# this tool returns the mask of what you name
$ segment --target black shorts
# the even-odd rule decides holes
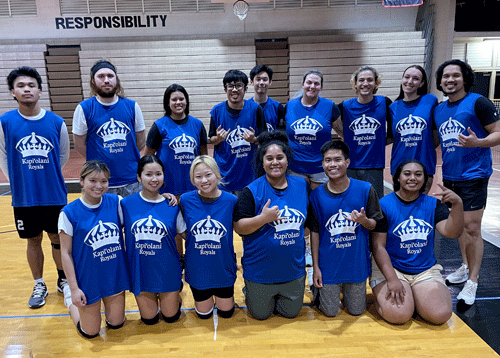
[[[216,288],[212,288],[204,290],[199,290],[191,286],[190,287],[195,301],[198,302],[206,301],[213,296],[220,298],[230,298],[234,296],[234,285],[229,287]]]
[[[487,195],[487,190],[489,178],[477,178],[469,180],[461,181],[455,181],[443,179],[443,183],[445,187],[453,191],[462,199],[463,203],[464,211],[473,211],[482,209],[486,207]],[[449,203],[445,203],[449,206]]]
[[[24,239],[33,238],[37,236],[44,231],[53,234],[58,234],[58,220],[60,212],[64,205],[59,205],[57,206],[44,206],[22,207],[14,207],[14,211],[15,223],[19,236]]]

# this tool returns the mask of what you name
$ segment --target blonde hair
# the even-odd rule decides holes
[[[197,165],[201,164],[205,164],[206,165],[212,170],[219,181],[219,183],[222,183],[222,177],[220,171],[216,162],[213,158],[207,155],[200,155],[195,158],[192,163],[190,169],[190,179],[192,184],[195,185],[194,182],[194,171]]]
[[[377,94],[378,88],[382,81],[379,72],[374,68],[370,66],[362,66],[352,74],[350,81],[352,87],[355,91],[357,95],[359,91],[356,87],[358,76],[361,72],[367,71],[371,71],[373,74],[375,78],[375,87],[373,93],[373,94]]]

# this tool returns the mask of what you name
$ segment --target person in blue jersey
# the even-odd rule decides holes
[[[206,130],[202,122],[198,119],[189,115],[190,107],[189,96],[186,90],[183,86],[176,84],[171,84],[165,91],[163,101],[165,116],[154,122],[148,134],[146,142],[146,154],[156,154],[162,162],[170,164],[165,169],[165,185],[161,188],[160,193],[168,192],[178,196],[184,193],[196,189],[189,180],[189,172],[192,162],[197,155],[207,155],[207,135]]]
[[[115,66],[108,61],[98,60],[91,68],[90,73],[91,77],[90,81],[91,97],[83,101],[76,107],[73,117],[73,133],[75,148],[86,160],[101,160],[110,168],[111,174],[108,192],[124,197],[141,190],[137,181],[136,170],[140,155],[145,145],[145,124],[143,115],[139,106],[135,101],[125,98]]]
[[[385,147],[387,143],[387,134],[386,127],[390,114],[389,105],[393,102],[387,97],[376,95],[381,82],[380,75],[374,67],[364,66],[354,72],[351,78],[351,84],[356,93],[357,97],[342,102],[339,106],[341,114],[341,122],[334,123],[334,129],[344,140],[349,147],[351,163],[347,173],[350,178],[367,181],[373,184],[380,199],[384,194],[384,187],[383,172],[385,165]]]
[[[436,152],[435,147],[439,144],[439,140],[433,117],[434,108],[437,104],[437,97],[432,94],[428,93],[428,82],[425,70],[420,65],[411,65],[404,71],[400,87],[400,94],[390,106],[390,114],[387,125],[388,138],[392,138],[393,145],[391,155],[391,176],[395,173],[397,166],[406,159],[418,159],[427,167],[429,178],[424,193],[428,193],[431,187],[436,168]]]
[[[238,196],[242,189],[254,180],[255,176],[252,164],[258,134],[267,130],[263,108],[256,103],[243,99],[248,88],[248,76],[240,70],[228,70],[223,79],[223,84],[228,100],[215,105],[210,113],[209,143],[214,145],[214,157],[226,184],[222,189]]]
[[[418,160],[410,159],[402,162],[397,168],[393,177],[395,191],[380,200],[380,204],[385,215],[387,222],[376,227],[372,232],[373,250],[372,274],[370,278],[370,285],[376,300],[376,309],[383,319],[394,324],[402,324],[410,320],[415,311],[424,320],[437,325],[445,323],[452,316],[452,304],[451,295],[441,275],[442,266],[437,263],[434,253],[434,238],[435,230],[447,238],[458,238],[463,230],[463,202],[457,194],[438,183],[439,192],[432,194],[439,196],[442,200],[423,194],[428,178],[425,166]],[[444,203],[448,203],[452,206],[450,212]]]
[[[331,317],[336,316],[339,310],[340,293],[343,292],[343,305],[351,315],[361,315],[366,309],[366,281],[370,274],[370,241],[369,233],[384,216],[380,207],[379,200],[375,190],[370,183],[349,178],[346,173],[350,162],[348,145],[341,141],[328,141],[322,147],[323,167],[329,181],[311,192],[309,199],[310,205],[307,224],[311,231],[311,240],[313,263],[313,301],[324,314]]]
[[[165,116],[154,122],[148,134],[145,154],[157,154],[161,161],[168,164],[165,169],[164,186],[160,189],[160,193],[173,193],[179,198],[181,194],[195,189],[189,179],[189,172],[191,164],[196,156],[207,154],[207,135],[205,127],[200,120],[189,115],[190,107],[189,95],[183,86],[176,84],[171,84],[165,91],[163,101]],[[184,266],[184,255],[183,240],[181,236],[177,234],[176,238],[177,248],[181,256],[181,261]]]
[[[234,285],[236,278],[236,265],[233,241],[233,210],[236,204],[237,197],[219,188],[222,178],[216,163],[212,157],[203,155],[196,158],[191,165],[190,174],[191,183],[198,189],[182,195],[180,203],[183,216],[187,226],[186,239],[186,267],[185,278],[191,289],[195,303],[195,311],[200,319],[207,319],[211,317],[216,306],[218,317],[229,318],[234,314]]]
[[[70,314],[80,334],[87,339],[98,337],[101,326],[101,301],[104,305],[104,310],[107,327],[111,329],[118,329],[123,326],[125,319],[125,290],[130,290],[130,284],[119,212],[119,199],[118,195],[106,193],[110,176],[109,168],[102,161],[89,161],[84,164],[80,173],[80,184],[82,188],[82,196],[64,207],[60,214],[58,226],[61,243],[61,253],[63,265],[71,292],[72,301],[69,305]]]
[[[24,66],[11,71],[7,78],[8,87],[14,99],[17,103],[18,109],[6,112],[0,118],[0,166],[10,183],[16,230],[20,237],[27,242],[27,259],[35,284],[28,302],[30,308],[38,308],[44,305],[48,290],[43,278],[44,256],[42,245],[43,231],[47,232],[52,248],[52,256],[58,273],[57,290],[64,293],[66,301],[70,293],[61,262],[60,241],[57,232],[57,222],[60,210],[67,202],[67,190],[61,170],[69,157],[69,138],[66,125],[61,117],[42,108],[39,103],[42,93],[42,79],[35,68]]]
[[[172,323],[178,320],[181,314],[181,302],[180,291],[182,279],[182,271],[180,257],[176,247],[175,237],[177,233],[185,233],[185,225],[178,206],[171,206],[166,198],[160,194],[160,189],[164,184],[164,165],[156,155],[146,155],[140,159],[137,169],[137,177],[142,186],[141,192],[133,194],[121,200],[120,205],[123,216],[123,224],[125,235],[125,244],[132,289],[140,312],[142,322],[148,325],[156,324],[161,316],[167,323]]]
[[[278,128],[278,126],[284,117],[284,106],[279,102],[269,97],[268,92],[269,88],[272,84],[273,72],[272,68],[266,65],[256,65],[250,72],[250,82],[253,87],[255,92],[253,97],[249,100],[258,104],[263,108],[268,132]]]
[[[323,144],[331,139],[332,123],[336,121],[340,114],[339,110],[333,101],[318,96],[323,87],[323,75],[320,71],[312,69],[306,72],[303,76],[299,97],[291,100],[286,104],[285,111],[285,124],[286,130],[294,156],[294,160],[290,162],[290,169],[292,173],[306,178],[312,190],[329,180],[323,170],[320,149]]]
[[[473,84],[474,76],[472,69],[469,65],[460,60],[451,60],[443,63],[438,69],[436,75],[436,84],[438,89],[448,96],[448,100],[441,103],[435,108],[434,116],[440,139],[443,164],[442,168],[444,185],[457,193],[464,202],[465,229],[459,240],[463,263],[457,271],[447,276],[446,281],[451,284],[466,283],[457,297],[460,309],[467,309],[474,303],[481,264],[484,250],[481,232],[481,223],[486,205],[488,180],[492,173],[492,157],[490,148],[500,144],[500,123],[497,111],[493,103],[481,95],[469,92]]]
[[[297,97],[291,100],[286,104],[284,125],[294,154],[294,159],[290,163],[290,169],[292,174],[304,177],[313,190],[329,180],[322,168],[322,159],[320,149],[323,144],[331,139],[332,124],[336,121],[340,114],[339,110],[333,101],[319,96],[324,84],[322,72],[312,69],[303,74],[301,89]],[[312,261],[309,230],[306,230],[306,266],[311,267]],[[308,276],[309,286],[312,286],[312,269],[308,269]]]
[[[285,131],[272,131],[259,136],[260,145],[256,153],[256,165],[258,178],[244,189],[238,199],[234,213],[234,230],[242,237],[244,253],[242,259],[245,300],[250,315],[255,319],[264,320],[270,317],[274,312],[286,318],[293,318],[298,315],[302,306],[305,286],[305,249],[304,226],[307,215],[308,197],[308,184],[304,178],[287,174],[288,163],[292,161],[292,153]]]

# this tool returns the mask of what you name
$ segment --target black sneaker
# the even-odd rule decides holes
[[[42,307],[45,303],[45,298],[48,294],[48,291],[46,286],[43,282],[41,283],[36,283],[34,287],[33,292],[29,300],[29,307],[34,309]]]
[[[57,282],[57,291],[64,293],[65,287],[68,286],[69,288],[68,284],[67,279],[64,278],[64,279],[59,278]]]

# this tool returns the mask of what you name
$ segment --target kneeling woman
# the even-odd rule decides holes
[[[441,201],[433,197],[423,194],[428,177],[425,166],[414,158],[403,162],[397,167],[393,179],[395,192],[381,199],[380,203],[387,220],[386,228],[378,227],[373,231],[373,256],[377,265],[372,262],[372,274],[370,284],[376,299],[376,306],[379,313],[386,321],[396,324],[403,324],[411,318],[415,310],[425,320],[434,324],[442,324],[452,316],[452,301],[450,293],[443,280],[440,272],[442,268],[436,261],[434,254],[434,229],[447,238],[458,238],[463,231],[463,201],[452,191],[439,184],[440,192],[434,194],[441,196]],[[451,213],[448,209],[444,202],[451,203]]]
[[[59,233],[61,241],[61,255],[63,265],[71,291],[72,303],[69,307],[72,318],[80,333],[87,338],[93,338],[99,335],[101,323],[101,300],[103,301],[107,326],[113,329],[122,327],[125,320],[125,291],[130,288],[123,245],[122,228],[119,218],[119,196],[112,194],[106,194],[110,173],[108,167],[101,161],[89,161],[84,164],[80,174],[80,179],[83,195],[63,208],[59,218]]]
[[[151,325],[157,323],[161,315],[166,322],[172,323],[178,320],[181,314],[181,298],[179,292],[181,287],[182,273],[180,256],[176,248],[175,237],[177,233],[184,233],[185,227],[178,206],[169,206],[169,202],[158,192],[164,183],[164,166],[156,155],[146,155],[139,160],[137,171],[138,181],[142,184],[143,188],[141,192],[127,197],[121,201],[127,256],[131,277],[132,291],[136,298],[142,321],[146,324]],[[173,194],[167,194],[173,201]]]
[[[212,157],[204,155],[195,158],[191,166],[190,171],[191,182],[198,189],[184,194],[180,198],[182,212],[187,226],[186,245],[186,272],[185,277],[191,288],[195,302],[195,311],[200,318],[206,319],[211,318],[215,303],[218,315],[224,318],[230,318],[234,312],[234,285],[236,278],[236,266],[233,242],[233,210],[236,203],[237,197],[225,191],[220,190],[218,186],[222,179],[218,166]]]
[[[288,164],[291,159],[291,150],[285,133],[279,130],[259,135],[260,146],[256,154],[256,167],[259,178],[245,188],[238,199],[234,217],[234,230],[243,237],[244,254],[242,258],[243,272],[246,293],[245,298],[249,313],[256,319],[264,320],[270,317],[274,311],[287,318],[297,317],[302,306],[305,284],[305,258],[304,223],[307,215],[308,197],[308,186],[304,178],[287,175]]]

